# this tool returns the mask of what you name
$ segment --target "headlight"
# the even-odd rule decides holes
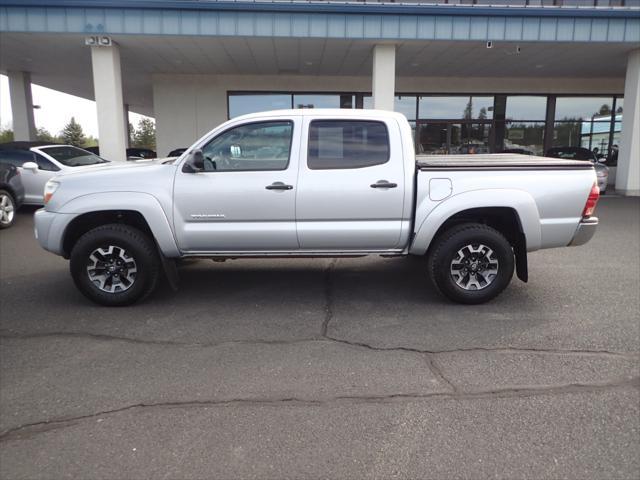
[[[58,182],[53,180],[49,180],[45,185],[44,190],[44,204],[46,205],[52,197],[55,192],[59,186],[61,184]]]

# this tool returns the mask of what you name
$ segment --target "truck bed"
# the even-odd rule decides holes
[[[453,169],[458,170],[569,170],[592,169],[593,165],[588,161],[570,160],[515,154],[480,154],[478,155],[416,155],[416,164],[418,169],[425,170]]]

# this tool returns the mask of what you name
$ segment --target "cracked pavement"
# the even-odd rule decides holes
[[[550,478],[639,478],[640,468],[640,200],[614,197],[602,199],[597,211],[603,222],[593,241],[583,247],[542,251],[530,255],[530,284],[515,281],[498,299],[482,307],[449,304],[429,288],[421,258],[210,261],[192,261],[181,267],[181,286],[178,294],[163,286],[149,301],[132,307],[107,309],[90,304],[74,289],[66,261],[40,250],[32,236],[32,210],[19,213],[15,227],[0,233],[0,478]]]

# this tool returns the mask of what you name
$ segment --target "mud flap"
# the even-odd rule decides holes
[[[174,292],[178,291],[179,285],[179,276],[175,259],[171,258],[167,258],[163,255],[161,251],[157,251],[161,260],[163,270],[166,278],[171,288]]]
[[[513,246],[515,258],[516,268],[516,273],[518,278],[522,281],[526,283],[528,282],[528,265],[526,245],[526,238],[523,233],[519,233],[516,241]]]

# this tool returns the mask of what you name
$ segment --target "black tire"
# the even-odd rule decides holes
[[[11,193],[5,190],[0,189],[0,229],[4,229],[8,228],[12,226],[15,220],[15,201]]]
[[[455,226],[441,234],[435,239],[428,258],[428,270],[432,282],[443,295],[456,302],[466,304],[478,304],[486,302],[492,299],[502,292],[508,285],[514,273],[514,255],[511,245],[501,233],[491,227],[481,224],[468,223]],[[481,244],[492,250],[491,259],[498,262],[485,265],[488,260],[483,254],[469,255],[471,263],[463,265],[469,275],[456,274],[463,285],[467,282],[466,288],[457,283],[452,263],[455,261],[457,267],[467,261],[466,253],[474,253],[465,247],[480,248]],[[491,271],[497,269],[496,275],[485,276],[487,271]],[[475,283],[483,283],[479,289],[477,285],[469,285],[469,279]],[[489,252],[485,248],[481,252]]]
[[[107,306],[120,306],[129,305],[145,298],[155,289],[160,273],[160,263],[155,245],[148,235],[133,227],[122,224],[108,224],[91,230],[83,235],[76,243],[71,251],[70,262],[71,274],[78,289],[89,299],[99,304]],[[112,288],[115,282],[119,291],[108,292],[100,288],[100,280],[92,281],[88,269],[94,267],[93,272],[103,273],[105,269],[98,269],[91,257],[99,248],[101,252],[112,251],[111,255],[99,258],[125,258],[115,254],[119,252],[131,261],[125,262],[123,278],[130,272],[131,279],[127,286],[119,281],[103,282],[106,288]],[[108,264],[107,260],[100,264]]]

